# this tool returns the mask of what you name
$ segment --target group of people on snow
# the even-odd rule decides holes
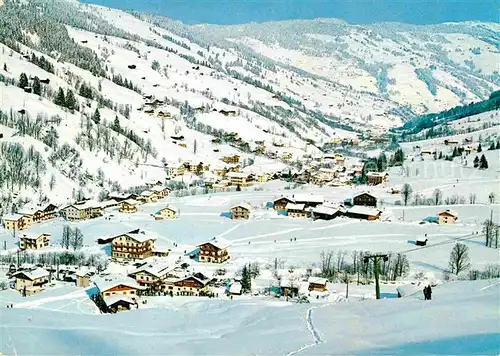
[[[430,285],[429,285],[425,287],[424,286],[423,292],[425,301],[426,300],[431,300],[432,290]]]

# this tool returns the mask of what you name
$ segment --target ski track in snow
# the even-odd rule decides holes
[[[241,223],[238,224],[232,227],[224,232],[220,234],[219,233],[219,237],[222,237],[230,233],[235,230],[243,224]]]
[[[20,303],[15,304],[13,308],[26,308],[30,309],[31,308],[38,307],[41,305],[52,302],[61,300],[70,299],[81,296],[82,297],[86,295],[84,290],[79,290],[74,292],[73,292],[59,296],[53,297],[48,297],[31,301]]]
[[[481,288],[480,291],[483,291],[496,286],[499,285],[500,285],[500,282],[495,282],[497,283],[494,283],[485,287]]]
[[[304,230],[304,228],[294,228],[286,230],[285,230],[272,233],[263,234],[245,237],[237,239],[231,240],[234,242],[250,240],[257,239],[264,237],[274,236],[279,235],[285,234],[291,232],[302,230]]]
[[[313,310],[331,305],[333,303],[327,303],[322,305],[309,308],[306,312],[306,323],[307,327],[313,338],[313,342],[309,344],[303,346],[298,349],[291,352],[285,356],[292,356],[297,354],[307,349],[322,343],[324,342],[319,333],[313,324],[312,315]]]

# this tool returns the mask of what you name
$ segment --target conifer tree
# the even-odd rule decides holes
[[[97,124],[101,123],[100,122],[101,116],[100,118],[100,113],[97,107],[92,117],[92,120]]]
[[[73,92],[70,88],[69,90],[68,88],[65,101],[65,105],[68,109],[73,110],[77,109],[76,108],[76,100],[74,96]]]
[[[478,154],[480,152],[482,152],[482,147],[480,143],[479,144],[477,150]]]
[[[62,88],[60,86],[57,93],[57,94],[54,100],[54,104],[58,105],[59,106],[66,106],[66,102],[64,92]]]
[[[488,163],[486,158],[483,153],[480,159],[479,165],[479,169],[488,169]]]
[[[473,164],[474,168],[478,168],[479,166],[479,159],[477,155],[474,159]]]
[[[18,86],[21,88],[24,88],[28,86],[29,85],[27,76],[24,72],[22,73],[21,73],[19,78],[19,82]]]
[[[36,75],[33,80],[33,93],[37,95],[41,95],[41,87],[40,80]]]

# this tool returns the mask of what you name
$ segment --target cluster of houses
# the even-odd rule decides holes
[[[15,214],[10,214],[2,216],[2,223],[5,229],[12,231],[18,231],[26,229],[33,224],[52,219],[57,216],[57,206],[52,204],[48,204],[39,208],[27,209],[22,210]]]
[[[326,201],[323,196],[310,194],[295,194],[291,196],[282,196],[277,198],[272,202],[268,202],[267,206],[273,208],[278,214],[296,218],[308,218],[326,220],[330,220],[340,216],[346,216],[352,218],[370,220],[376,220],[380,219],[382,211],[377,208],[377,198],[369,193],[366,192],[356,195],[351,199],[347,199],[343,202],[338,204],[331,203]],[[230,208],[231,219],[247,219],[251,216],[252,208],[249,204],[243,203]]]

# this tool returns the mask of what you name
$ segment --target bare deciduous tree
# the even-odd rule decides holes
[[[407,206],[412,194],[413,190],[411,186],[407,183],[405,183],[402,188],[401,193],[405,206]]]
[[[468,253],[469,249],[466,245],[461,243],[457,243],[453,248],[450,254],[449,265],[451,272],[457,275],[461,272],[466,270],[470,268],[470,259]]]

